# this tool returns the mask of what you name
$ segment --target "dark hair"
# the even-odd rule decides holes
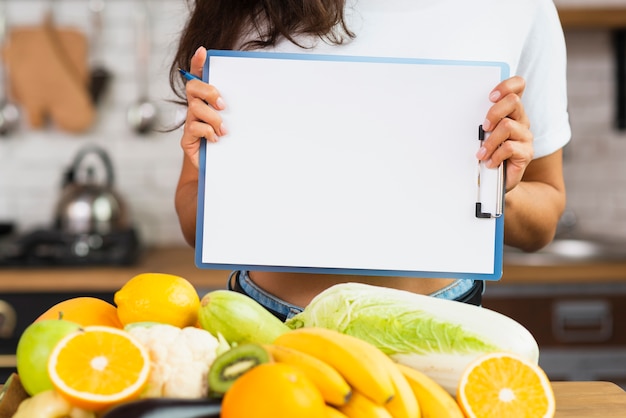
[[[272,46],[282,39],[286,39],[297,45],[304,47],[296,41],[295,36],[306,35],[315,36],[326,42],[340,44],[355,36],[347,27],[344,17],[345,0],[187,0],[190,12],[190,16],[181,34],[176,54],[170,68],[169,81],[172,89],[184,105],[186,102],[183,80],[179,73],[178,68],[188,69],[190,60],[198,47],[203,46],[209,49],[254,49]],[[245,44],[237,45],[245,35]]]

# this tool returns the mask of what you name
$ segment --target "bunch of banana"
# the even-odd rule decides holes
[[[454,398],[432,379],[419,371],[397,364],[375,346],[358,338],[327,329],[312,327],[293,330],[281,335],[270,345],[265,346],[275,361],[291,364],[301,369],[315,384],[320,390],[327,404],[327,418],[464,418]]]
[[[419,418],[419,408],[415,397],[402,373],[393,374],[388,366],[393,364],[387,356],[374,346],[357,338],[331,330],[320,328],[302,328],[285,333],[278,337],[268,349],[275,361],[290,363],[304,371],[318,387],[332,412],[339,417],[391,417],[386,408],[393,405],[399,410],[405,403],[409,404],[408,414],[397,414],[393,418]],[[397,387],[407,390],[411,395],[412,402],[398,402]],[[377,410],[381,411],[387,415],[376,414]],[[397,383],[398,376],[402,378],[401,383]],[[400,371],[394,366],[393,370]]]
[[[404,375],[417,399],[421,409],[422,414],[422,418],[464,418],[464,415],[455,399],[437,382],[425,374],[417,370],[401,364],[396,363],[396,368]]]

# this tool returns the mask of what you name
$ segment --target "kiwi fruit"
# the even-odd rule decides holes
[[[237,345],[218,355],[210,367],[208,374],[208,384],[210,393],[214,396],[223,396],[237,378],[247,371],[260,364],[272,361],[271,355],[262,345],[253,343],[244,343],[246,344]]]

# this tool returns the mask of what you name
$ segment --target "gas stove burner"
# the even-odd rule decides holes
[[[13,236],[0,242],[0,265],[7,266],[90,266],[131,265],[135,263],[139,255],[140,249],[139,241],[136,231],[132,228],[121,231],[104,234],[74,234],[54,229],[38,229],[21,236]]]

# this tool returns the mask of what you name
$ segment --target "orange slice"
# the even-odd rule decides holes
[[[555,399],[551,384],[545,373],[538,365],[512,353],[495,352],[481,356],[468,365],[461,377],[457,393],[457,401],[467,418],[473,418],[508,417],[506,418],[532,417],[545,418],[555,416]]]
[[[127,332],[113,327],[103,326],[88,326],[64,337],[53,349],[48,362],[48,371],[53,385],[59,394],[75,406],[91,411],[100,411],[120,403],[137,398],[146,384],[149,376],[150,366],[149,354],[145,348]]]

